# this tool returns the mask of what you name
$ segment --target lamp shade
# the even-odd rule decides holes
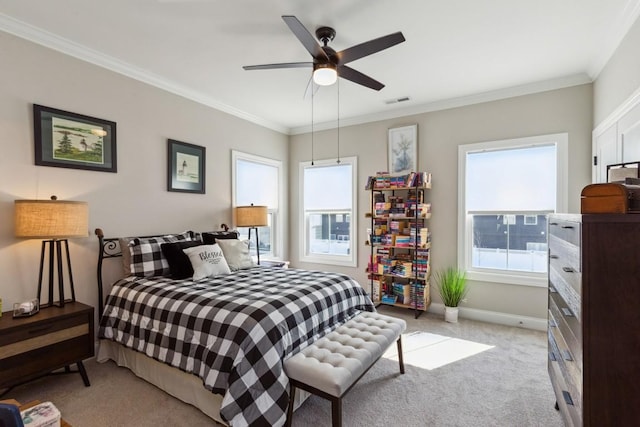
[[[15,200],[15,233],[16,237],[37,238],[55,238],[84,237],[88,236],[88,206],[87,202],[73,201],[45,200]]]
[[[252,206],[240,206],[235,208],[236,222],[236,226],[241,227],[256,227],[267,226],[268,224],[267,206]]]

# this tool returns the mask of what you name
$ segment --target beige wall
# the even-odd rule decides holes
[[[460,144],[565,132],[569,133],[569,208],[571,212],[579,212],[580,191],[590,180],[591,135],[592,125],[592,88],[590,84],[497,101],[355,126],[346,127],[340,130],[341,156],[358,155],[359,196],[358,201],[358,268],[340,268],[363,283],[367,282],[365,270],[369,252],[363,244],[369,224],[363,215],[368,211],[369,195],[363,190],[367,177],[387,168],[387,128],[417,123],[419,138],[419,169],[433,173],[433,187],[431,194],[433,214],[430,224],[433,239],[432,268],[437,269],[457,263],[457,151]],[[546,318],[547,290],[542,288],[476,282],[472,284],[466,307],[539,318]],[[290,156],[290,206],[291,210],[290,253],[292,263],[307,268],[327,268],[327,266],[299,263],[300,236],[298,218],[296,214],[298,207],[298,162],[310,160],[310,135],[292,136]],[[314,154],[316,159],[336,157],[336,130],[317,132],[314,138]],[[433,301],[440,302],[435,295]]]
[[[594,128],[596,127],[634,94],[640,87],[640,56],[638,52],[640,48],[640,20],[637,20],[627,34],[594,83]]]
[[[135,235],[182,231],[188,229],[199,231],[218,229],[221,223],[231,222],[231,149],[281,160],[288,162],[288,137],[216,110],[4,33],[0,32],[0,55],[3,59],[0,72],[0,195],[0,294],[6,311],[15,302],[36,297],[41,241],[16,239],[13,235],[14,199],[48,199],[53,193],[60,199],[81,200],[89,202],[90,237],[69,241],[78,300],[93,304],[97,303],[96,278],[97,244],[93,229],[100,226],[110,236]],[[38,166],[34,166],[34,153],[32,107],[34,103],[115,121],[117,125],[118,174]],[[167,172],[167,138],[206,146],[206,195],[168,192],[166,188]],[[114,279],[119,271],[117,262],[111,260],[107,268]]]
[[[300,263],[298,259],[298,162],[310,159],[310,135],[286,136],[4,33],[0,33],[0,53],[6,60],[0,68],[0,124],[3,152],[0,161],[0,269],[3,273],[0,290],[6,308],[15,302],[35,296],[40,244],[39,240],[21,240],[13,237],[13,203],[15,199],[45,199],[54,194],[63,199],[88,201],[90,208],[90,230],[100,226],[109,235],[145,234],[192,229],[198,230],[217,229],[222,222],[230,222],[231,185],[230,158],[231,149],[283,160],[289,174],[289,228],[289,251],[284,253],[294,266],[333,269],[346,272],[366,284],[365,269],[368,253],[363,244],[368,223],[364,218],[369,199],[365,190],[358,193],[358,268],[344,268]],[[362,189],[367,176],[386,169],[387,128],[415,123],[419,125],[419,168],[433,172],[434,186],[430,196],[435,210],[431,223],[434,245],[433,268],[456,264],[457,208],[457,148],[459,144],[568,131],[570,147],[570,211],[579,211],[579,191],[590,179],[592,112],[592,86],[585,85],[392,120],[347,127],[340,129],[341,156],[358,156],[359,174],[358,188]],[[114,121],[118,124],[118,174],[34,166],[32,108],[33,102]],[[207,147],[207,195],[166,192],[166,143],[167,137]],[[546,305],[546,289],[483,283],[474,283],[467,307],[543,318]],[[92,236],[70,242],[78,299],[95,304],[96,239]],[[336,130],[328,130],[315,134],[315,159],[335,157],[337,148]],[[109,267],[109,278],[115,278],[119,271],[117,263],[112,261]]]

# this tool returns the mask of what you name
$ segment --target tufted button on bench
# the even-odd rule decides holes
[[[342,399],[355,384],[373,365],[393,343],[397,341],[400,373],[405,374],[402,353],[401,334],[407,328],[404,320],[376,313],[363,312],[285,361],[284,369],[290,381],[290,400],[287,418],[287,426],[291,426],[295,389],[299,388],[332,401],[332,423],[334,427],[342,425]]]

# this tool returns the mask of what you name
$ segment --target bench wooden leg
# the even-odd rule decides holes
[[[296,387],[292,384],[290,382],[290,398],[287,412],[286,425],[287,427],[291,427],[292,423],[293,409],[295,398],[295,393]]]
[[[332,401],[332,427],[342,427],[342,398],[333,398]]]
[[[397,346],[399,361],[399,366],[401,374],[404,374],[405,372],[403,358],[402,345],[401,336],[400,336],[397,341]]]

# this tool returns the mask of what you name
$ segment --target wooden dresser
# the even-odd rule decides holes
[[[66,303],[62,308],[54,306],[45,308],[31,317],[12,318],[12,311],[4,312],[0,320],[0,389],[7,388],[25,382],[61,368],[76,364],[86,386],[90,385],[82,361],[94,355],[94,316],[93,307],[77,302]]]
[[[548,322],[549,356],[548,369],[559,409],[567,426],[616,426],[637,425],[640,419],[640,214],[559,215],[549,216],[549,301]]]

